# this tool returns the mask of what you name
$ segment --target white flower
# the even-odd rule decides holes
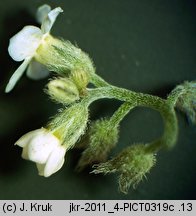
[[[44,39],[48,36],[51,29],[57,17],[63,11],[60,7],[54,8],[56,9],[51,10],[50,6],[46,5],[42,5],[44,6],[39,7],[37,13],[37,19],[41,24],[41,29],[37,27],[33,26],[26,26],[19,32],[10,39],[8,50],[10,56],[16,61],[24,61],[15,72],[10,79],[6,87],[5,92],[7,93],[11,91],[26,69],[27,69],[27,77],[37,80],[46,77],[48,74],[48,72],[44,66],[37,62],[33,59],[39,46],[44,43]]]
[[[25,160],[30,160],[36,163],[38,169],[39,175],[43,176],[48,177],[59,170],[63,165],[64,161],[64,157],[66,152],[66,147],[62,146],[60,140],[48,130],[44,128],[42,128],[30,132],[22,136],[15,144],[23,148],[22,154],[22,158],[27,159]]]

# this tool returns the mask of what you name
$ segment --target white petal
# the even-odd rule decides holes
[[[29,147],[25,146],[22,151],[22,153],[21,157],[26,160],[29,160],[28,152],[28,148]]]
[[[7,93],[11,91],[14,87],[17,82],[21,77],[26,69],[31,60],[31,58],[26,58],[24,61],[18,68],[11,77],[6,87],[5,92]]]
[[[35,80],[37,80],[45,78],[49,75],[49,71],[47,70],[45,66],[36,61],[32,60],[27,70],[27,76],[32,79]]]
[[[24,28],[10,39],[10,41],[8,49],[9,55],[16,61],[21,61],[28,57],[32,57],[33,56],[41,41],[43,35],[41,31],[38,27],[32,26],[25,26]]]
[[[45,4],[41,6],[40,6],[37,11],[36,17],[38,22],[39,22],[41,25],[43,21],[51,10],[51,7],[49,5]]]
[[[43,20],[43,22],[41,26],[42,33],[44,34],[50,32],[51,29],[56,19],[59,14],[60,13],[64,11],[59,7],[58,7],[49,12],[47,17]]]
[[[40,128],[42,129],[37,129],[29,132],[24,135],[18,140],[16,140],[18,141],[14,144],[17,145],[23,148],[24,147],[31,141],[33,137],[38,136],[41,134],[43,134],[43,131],[44,133],[46,129],[44,128]]]
[[[46,163],[46,165],[44,171],[44,175],[45,177],[49,177],[51,175],[56,172],[63,166],[65,153],[66,151],[65,147],[61,146],[59,146],[59,147],[54,150],[53,150]]]
[[[37,163],[42,163],[40,164],[46,163],[47,160],[50,154],[56,146],[60,145],[60,143],[59,139],[54,136],[53,134],[44,132],[46,133],[41,134],[37,136],[33,137],[28,146],[28,152],[29,160],[30,160]]]

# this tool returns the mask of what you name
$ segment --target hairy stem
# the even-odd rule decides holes
[[[121,88],[120,88],[113,86],[106,86],[108,87],[103,87],[92,89],[88,89],[89,95],[83,100],[90,105],[93,101],[104,98],[112,98],[130,103],[131,108],[138,106],[146,107],[151,108],[159,112],[160,112],[164,122],[164,133],[162,137],[158,140],[150,144],[148,150],[156,152],[157,151],[161,148],[164,147],[171,148],[176,142],[178,133],[177,120],[174,109],[173,108],[167,101],[156,96],[141,93],[137,93],[132,91]],[[122,109],[124,108],[120,109],[120,110],[122,117],[120,120],[121,122],[122,118],[130,111],[127,109]]]
[[[101,77],[95,73],[93,74],[91,74],[90,81],[91,83],[97,87],[102,87],[109,86],[111,85],[107,82]]]
[[[129,112],[129,111],[135,107],[136,106],[132,103],[126,102],[122,104],[115,112],[110,119],[111,124],[114,125],[119,125],[119,124]]]

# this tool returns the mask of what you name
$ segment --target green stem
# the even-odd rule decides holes
[[[92,75],[91,73],[90,82],[97,87],[103,87],[111,85],[107,82],[101,77],[95,73],[93,73]]]
[[[132,103],[126,102],[122,104],[115,112],[110,119],[111,125],[116,125],[117,127],[120,123],[129,112],[129,111],[135,107],[136,106]]]
[[[126,102],[120,106],[118,110],[114,113],[110,120],[112,125],[119,125],[119,124],[124,117],[128,114],[131,109],[135,107],[136,106],[131,103],[127,102]],[[95,85],[97,87],[103,87],[112,86],[107,82],[101,77],[95,73],[91,76],[91,83]]]
[[[174,109],[171,106],[167,101],[156,96],[148,95],[149,94],[138,93],[121,88],[120,88],[113,86],[109,86],[105,87],[102,87],[94,89],[89,89],[89,95],[84,99],[89,106],[93,101],[104,98],[112,98],[130,103],[131,104],[135,106],[133,107],[140,106],[151,108],[159,112],[160,112],[164,122],[164,133],[160,140],[158,140],[159,145],[151,143],[148,148],[155,152],[159,150],[161,147],[165,147],[170,148],[175,144],[177,137],[178,132],[177,121]]]
[[[169,95],[167,99],[168,103],[172,106],[175,107],[178,100],[180,96],[184,94],[186,91],[186,90],[183,85],[180,85],[176,87]]]
[[[174,146],[177,140],[178,133],[178,129],[177,120],[175,112],[173,108],[168,108],[168,110],[166,110],[163,112],[161,112],[163,120],[164,120],[164,133],[162,137],[158,139],[147,145],[146,150],[148,152],[153,152],[155,153],[161,149],[162,147],[171,148]]]

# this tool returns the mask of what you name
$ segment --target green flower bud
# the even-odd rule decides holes
[[[191,81],[193,82],[185,82],[182,84],[177,86],[171,93],[168,97],[169,103],[170,101],[173,102],[174,100],[174,105],[187,115],[189,121],[193,123],[194,124],[196,124],[196,81]]]
[[[36,51],[35,59],[42,64],[46,65],[48,69],[57,73],[61,75],[66,73],[66,75],[70,73],[77,68],[81,68],[79,69],[84,72],[90,74],[94,73],[95,69],[94,70],[93,64],[91,60],[87,54],[77,47],[76,47],[68,41],[64,41],[53,37],[49,34],[44,38],[44,40],[41,44]]]
[[[82,94],[86,94],[86,88],[89,82],[90,78],[89,74],[86,72],[80,69],[77,69],[77,68],[73,70],[69,78],[74,82],[78,89],[80,93],[80,94],[84,95]]]
[[[129,188],[132,185],[134,189],[135,187],[145,176],[153,166],[154,165],[156,160],[154,154],[150,153],[145,150],[145,145],[141,144],[137,144],[139,145],[133,145],[127,148],[120,153],[115,157],[107,162],[96,165],[93,165],[95,169],[91,172],[96,174],[101,173],[105,174],[118,172],[119,174],[120,172],[119,181],[119,188],[121,192],[126,193],[127,193]]]
[[[58,103],[69,104],[70,104],[76,101],[77,100],[79,100],[79,94],[78,90],[76,86],[72,81],[67,78],[59,78],[57,79],[51,80],[47,85],[47,91],[46,89],[47,94],[51,97],[51,99]]]
[[[189,121],[194,124],[196,124],[196,82],[185,82],[183,85],[185,91],[183,95],[182,93],[178,99],[177,104],[176,104],[178,108],[182,111],[186,113],[187,116]]]
[[[118,140],[118,136],[119,130],[117,126],[112,124],[110,120],[108,119],[101,119],[103,120],[98,120],[91,125],[89,132],[89,138],[88,142],[89,142],[88,146],[83,152],[78,164],[77,168],[78,170],[82,170],[85,166],[94,164],[96,162],[105,162],[110,152],[115,146]]]
[[[51,132],[53,134],[60,140],[61,140],[62,145],[63,145],[68,149],[72,148],[78,140],[85,132],[88,120],[88,107],[83,103],[82,102],[74,104],[66,109],[59,112],[52,120],[47,126],[47,127]]]

